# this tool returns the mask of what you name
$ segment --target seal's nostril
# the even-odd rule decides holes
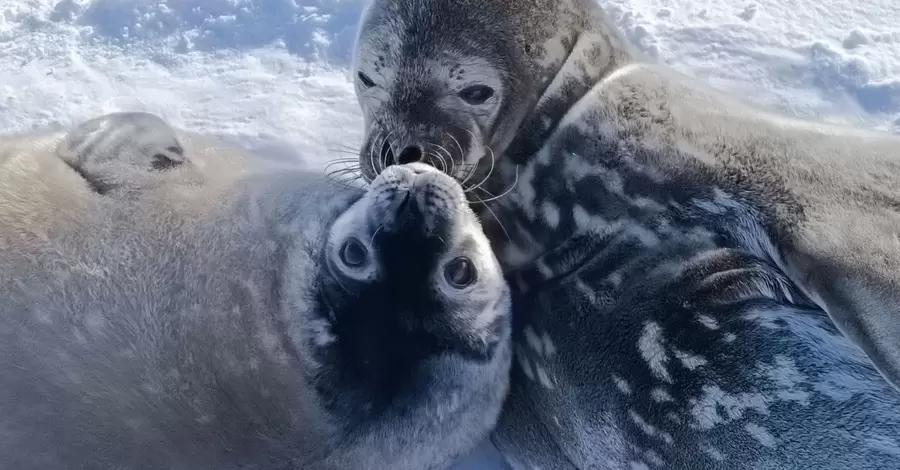
[[[394,155],[390,144],[387,139],[383,142],[380,153],[381,157],[382,168],[385,168],[394,164]]]
[[[413,145],[411,145],[404,148],[401,152],[398,159],[398,164],[405,164],[419,161],[422,157],[422,153],[420,147]]]

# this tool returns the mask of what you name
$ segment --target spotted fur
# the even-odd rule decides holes
[[[506,271],[528,270],[550,279],[560,274],[546,258],[560,255],[572,266],[592,263],[594,255],[577,246],[581,237],[627,237],[631,247],[618,255],[638,264],[676,242],[695,251],[661,262],[669,267],[669,284],[686,290],[689,282],[677,276],[684,262],[716,250],[736,250],[767,266],[767,286],[736,280],[722,292],[722,300],[780,292],[778,311],[802,317],[824,313],[842,332],[889,382],[900,385],[900,253],[894,234],[900,231],[898,169],[900,138],[888,134],[789,118],[751,106],[644,57],[627,43],[593,0],[493,0],[474,2],[443,0],[374,0],[362,18],[356,52],[356,70],[365,72],[374,85],[356,84],[367,127],[367,139],[359,157],[363,173],[373,176],[394,163],[377,149],[415,146],[441,149],[421,158],[461,180]],[[610,451],[609,459],[627,467],[633,455],[617,452],[612,436],[619,435],[624,450],[632,438],[588,420],[568,425],[582,440],[569,441],[549,424],[529,421],[527,408],[538,408],[543,417],[576,412],[575,404],[513,386],[513,396],[527,396],[525,403],[512,399],[507,407],[523,419],[500,433],[522,453],[507,456],[523,468],[565,468],[565,461],[588,462],[564,456],[594,448]],[[879,440],[879,430],[865,426],[863,417],[881,413],[897,394],[868,375],[862,392],[845,403],[822,401],[816,406],[856,410],[827,419],[798,412],[792,417],[807,441],[780,441],[784,454],[767,454],[768,464],[793,468],[789,451],[806,452],[817,437],[818,425],[844,424],[867,438]],[[565,366],[578,368],[581,377],[598,377],[606,348],[587,356],[577,347],[587,341],[600,344],[628,333],[589,324],[556,335],[554,348],[584,358]],[[621,273],[610,271],[604,276],[565,284],[568,293],[580,292],[601,311],[617,304],[621,314],[643,315],[626,309],[621,291],[610,295],[603,283],[621,284],[626,290],[642,281],[636,272],[628,283]],[[460,87],[480,83],[493,87],[497,93],[480,106],[466,106],[458,100]],[[783,341],[796,342],[796,361],[810,378],[816,356],[805,340],[787,336]],[[555,390],[585,397],[603,396],[589,380],[571,379]],[[532,317],[556,318],[564,303],[527,302]],[[445,71],[463,63],[477,63],[476,74],[457,86]],[[552,383],[551,372],[518,362],[516,375]],[[653,289],[645,300],[662,310],[673,294]],[[516,329],[517,352],[542,333]],[[611,380],[615,389],[630,389],[628,370]],[[850,346],[839,348],[856,367],[864,363]],[[691,307],[673,308],[672,315],[694,317],[702,312]],[[654,458],[632,460],[634,468],[653,467]],[[668,335],[690,334],[695,325],[683,319],[680,331]],[[881,455],[874,451],[856,461],[862,466]],[[577,247],[554,256],[550,250],[573,243]],[[879,421],[882,430],[892,428],[893,415]],[[536,442],[555,442],[558,453],[551,452]],[[747,312],[741,303],[729,309],[737,316]],[[816,463],[815,457],[800,455],[800,462]],[[786,410],[771,426],[789,418]],[[826,436],[840,448],[840,436]],[[824,358],[821,367],[838,366]],[[877,400],[860,399],[868,392]]]
[[[230,147],[178,136],[195,177],[174,178],[186,165],[156,173],[148,166],[160,146],[169,146],[165,122],[132,121],[133,116],[102,117],[110,133],[96,141],[101,149],[112,141],[127,142],[130,134],[144,144],[101,155],[82,146],[78,161],[61,159],[58,148],[67,148],[65,134],[4,137],[0,142],[0,410],[0,467],[26,470],[140,468],[241,470],[252,469],[444,469],[477,445],[494,425],[507,389],[510,354],[509,289],[475,215],[465,207],[461,186],[429,166],[394,167],[376,180],[367,192],[348,191],[304,170],[266,169],[244,161]],[[470,258],[478,277],[464,288],[447,287],[443,268],[459,255]],[[352,236],[365,248],[364,262],[353,266],[341,261],[341,249]],[[91,181],[97,168],[117,184],[102,192]],[[126,175],[149,171],[157,181],[136,187]]]
[[[541,259],[555,274],[547,279],[535,268],[520,273],[521,289],[513,300],[518,337],[512,389],[493,440],[515,469],[796,469],[894,468],[900,463],[900,397],[880,375],[864,352],[838,331],[826,313],[809,301],[773,263],[741,249],[719,248],[715,242],[699,243],[692,237],[659,235],[661,242],[648,250],[640,236],[624,228],[609,233],[584,235]]]

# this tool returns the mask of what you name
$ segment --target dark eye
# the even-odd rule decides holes
[[[375,86],[375,84],[366,74],[361,71],[359,72],[358,73],[358,77],[360,81],[365,88],[370,88],[374,86]]]
[[[365,246],[355,238],[350,238],[341,247],[339,255],[342,262],[348,266],[354,268],[358,268],[366,263],[368,253]]]
[[[494,90],[488,86],[482,85],[475,85],[463,89],[460,93],[460,97],[468,103],[474,105],[482,104],[494,94]]]
[[[444,270],[444,276],[447,282],[453,287],[460,289],[464,288],[475,282],[477,275],[475,268],[471,260],[465,257],[457,257],[445,265]]]

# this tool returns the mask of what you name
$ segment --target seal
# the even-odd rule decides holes
[[[346,469],[351,468],[398,469],[446,468],[477,445],[493,427],[507,389],[510,358],[509,290],[487,240],[458,183],[428,165],[397,166],[376,179],[365,192],[343,190],[318,174],[298,170],[214,171],[215,156],[240,158],[227,146],[193,146],[179,136],[178,164],[152,169],[159,149],[171,147],[166,122],[125,114],[107,116],[67,132],[2,137],[0,144],[0,378],[0,459],[5,467],[22,469],[137,468],[247,469],[254,468]],[[203,156],[208,157],[201,179],[175,176],[180,172],[199,167]],[[83,144],[102,127],[111,133],[90,150]],[[101,150],[132,139],[141,144],[107,154]],[[123,175],[139,175],[145,169],[151,176],[131,188]]]
[[[488,2],[375,0],[362,16],[355,54],[357,93],[365,119],[366,139],[359,157],[361,173],[370,179],[395,164],[418,160],[432,165],[457,178],[477,209],[506,272],[535,271],[546,281],[519,284],[523,299],[514,303],[517,364],[509,398],[494,439],[514,468],[682,468],[691,450],[711,456],[700,468],[840,467],[841,462],[863,465],[896,461],[896,442],[881,437],[896,434],[896,415],[891,412],[900,373],[900,281],[892,273],[900,258],[892,238],[898,227],[895,159],[900,138],[887,134],[786,117],[752,106],[649,60],[627,43],[593,0]],[[809,455],[813,441],[845,450],[851,437],[886,446],[828,460]],[[707,264],[705,276],[683,274],[721,251],[740,254],[732,264]],[[713,426],[684,410],[710,405],[728,426]],[[733,346],[692,342],[707,324]],[[686,450],[646,454],[653,436]],[[730,426],[744,426],[756,453],[738,461],[746,436]],[[823,425],[852,427],[848,435],[819,436]],[[760,328],[772,323],[792,325],[768,340]],[[603,391],[611,379],[614,393],[629,389],[631,402]],[[591,273],[568,281],[564,265]],[[791,402],[777,391],[803,393],[807,401]],[[731,289],[703,291],[735,275]],[[676,374],[665,367],[675,360],[688,364]],[[644,369],[618,368],[614,360],[643,365]],[[757,374],[774,370],[788,385]],[[747,408],[745,400],[763,400],[767,407]],[[702,303],[685,293],[708,292]],[[709,376],[692,359],[701,357]],[[636,399],[647,407],[630,408]],[[843,387],[837,377],[854,381]]]
[[[693,227],[691,233],[674,236],[665,228],[636,233],[629,225],[609,232],[584,233],[541,257],[540,264],[517,272],[514,300],[514,330],[523,334],[515,350],[516,363],[509,395],[493,439],[514,469],[657,469],[892,468],[900,465],[900,395],[883,378],[866,354],[837,329],[826,313],[808,299],[774,263],[742,249],[720,247],[714,235],[718,227],[706,214],[670,211],[661,227]],[[642,239],[652,232],[661,242],[648,250]]]
[[[645,176],[642,181],[657,187],[693,170],[692,187],[719,190],[719,196],[708,201],[723,210],[742,210],[762,229],[748,232],[746,226],[728,227],[743,247],[767,251],[767,255],[869,355],[889,382],[900,387],[900,266],[896,233],[900,232],[899,136],[783,116],[751,105],[645,57],[627,42],[594,0],[503,0],[473,1],[429,0],[419,7],[406,0],[374,0],[362,16],[354,56],[357,95],[365,117],[366,139],[360,154],[361,172],[370,178],[391,163],[414,161],[430,163],[465,182],[469,197],[485,215],[486,228],[503,263],[509,269],[530,263],[565,236],[580,215],[569,212],[574,185],[602,185],[601,191],[629,191],[638,181],[626,179],[621,168],[606,168],[600,154],[575,155],[554,148],[573,138],[620,140],[635,146],[675,148],[685,152],[690,164],[665,156],[659,161],[631,162],[629,167]],[[596,222],[598,227],[622,221],[618,215]]]

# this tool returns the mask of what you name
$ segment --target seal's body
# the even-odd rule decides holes
[[[870,374],[877,368],[893,385],[900,384],[900,254],[894,235],[898,230],[900,138],[892,135],[789,118],[745,104],[694,79],[645,60],[624,39],[593,0],[450,1],[375,0],[362,18],[355,57],[358,96],[366,119],[367,136],[359,167],[370,179],[395,163],[427,162],[459,179],[482,219],[505,270],[535,270],[549,280],[538,287],[521,285],[543,302],[528,301],[514,335],[518,351],[528,351],[529,337],[542,335],[528,321],[541,322],[557,350],[556,370],[541,369],[550,380],[560,380],[551,393],[534,369],[535,384],[514,386],[506,413],[534,409],[535,428],[505,418],[498,436],[510,460],[526,467],[570,464],[590,469],[589,449],[633,449],[610,457],[611,466],[680,468],[687,458],[670,451],[659,465],[640,436],[594,420],[593,411],[608,406],[637,426],[660,422],[677,405],[684,421],[693,400],[702,405],[706,391],[691,391],[631,418],[626,400],[612,402],[602,379],[614,358],[622,361],[630,351],[606,349],[605,344],[640,340],[645,324],[664,314],[674,316],[659,340],[705,358],[714,378],[699,371],[684,376],[685,386],[710,387],[771,398],[774,390],[758,372],[780,366],[772,352],[778,350],[805,375],[790,383],[811,394],[806,407],[781,408],[733,422],[769,430],[778,451],[762,449],[745,461],[734,460],[742,438],[723,425],[704,430],[681,427],[685,452],[698,449],[690,439],[725,439],[736,447],[718,442],[725,460],[707,460],[708,466],[780,468],[826,463],[809,453],[812,443],[844,449],[851,438],[885,445],[828,461],[864,466],[879,459],[892,459],[896,443],[883,433],[896,431],[896,416],[889,412],[898,393]],[[726,268],[710,267],[712,279],[736,275],[746,301],[772,301],[768,289],[747,272],[765,266],[765,279],[778,279],[792,295],[775,300],[779,314],[799,322],[817,318],[812,338],[785,329],[754,350],[747,345],[767,338],[753,322],[735,320],[729,333],[754,339],[720,349],[692,350],[697,343],[678,343],[704,328],[690,319],[723,308],[737,319],[756,315],[761,311],[726,295],[698,304],[669,304],[689,298],[661,287],[637,292],[645,303],[635,312],[627,304],[633,286],[654,278],[655,285],[695,292],[713,281],[682,276],[687,269],[718,250],[737,252],[743,261]],[[638,354],[631,358],[648,369],[620,371],[638,400],[655,407],[650,383],[678,387],[648,372],[659,356]],[[573,244],[577,247],[560,255],[569,265],[593,266],[594,274],[575,284],[545,259],[553,248]],[[587,291],[575,315],[635,316],[633,326],[604,318],[572,323],[559,314],[576,288]],[[857,380],[855,392],[834,400],[835,390],[819,372],[828,368]],[[599,296],[607,280],[624,276],[613,264],[639,264],[618,291]],[[620,252],[601,256],[577,246],[582,237],[594,237]],[[853,432],[823,436],[820,426],[845,426]],[[659,259],[675,240],[686,252]],[[832,335],[835,326],[865,353]],[[820,356],[826,338],[839,356]],[[836,326],[819,322],[823,310]],[[737,405],[726,404],[720,413],[735,412]],[[612,244],[616,237],[629,239],[626,246]],[[725,394],[726,403],[744,397]],[[523,365],[515,375],[528,377]],[[795,428],[780,432],[789,420]]]
[[[228,147],[203,144],[210,167],[175,165],[153,170],[154,145],[132,147],[134,160],[93,159],[90,149],[67,154],[87,131],[80,126],[67,135],[5,137],[0,162],[0,384],[0,462],[4,468],[28,469],[133,468],[184,469],[398,469],[445,468],[484,438],[494,423],[506,390],[509,359],[508,290],[475,216],[464,206],[460,185],[428,166],[397,167],[374,182],[366,193],[342,190],[317,175],[301,171],[213,171],[215,155],[238,156]],[[135,116],[110,115],[110,130],[134,121]],[[171,153],[192,161],[192,147],[182,141],[184,152]],[[151,172],[146,180],[130,178],[142,167]]]
[[[883,378],[866,354],[836,328],[831,320],[760,250],[737,248],[731,227],[754,221],[735,204],[725,212],[710,201],[716,194],[691,193],[674,184],[662,187],[640,185],[627,195],[582,198],[582,202],[622,209],[635,199],[653,206],[628,222],[602,231],[584,230],[515,275],[514,318],[516,364],[511,390],[493,439],[514,469],[546,468],[563,469],[622,468],[660,469],[889,468],[900,466],[900,395]],[[602,145],[586,145],[570,151],[596,151],[608,157],[611,167],[621,168],[625,161],[653,157],[621,148],[602,153]],[[638,174],[622,174],[624,182],[640,179]]]

